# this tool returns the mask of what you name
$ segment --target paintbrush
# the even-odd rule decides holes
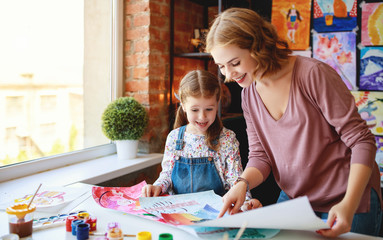
[[[33,196],[27,207],[27,210],[29,208],[34,199],[40,188],[42,184],[40,182],[40,184]]]

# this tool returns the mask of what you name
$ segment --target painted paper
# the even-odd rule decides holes
[[[379,136],[375,136],[377,149],[376,156],[376,158],[375,159],[378,165],[380,173],[381,181],[383,181],[383,137]]]
[[[294,51],[293,50],[292,55],[299,56],[297,55],[302,56],[303,56],[311,58],[311,54],[312,54],[311,50],[307,51]]]
[[[362,118],[366,121],[367,125],[371,131],[375,135],[379,135],[383,136],[383,92],[356,91],[351,91],[355,99],[356,104],[358,111]]]
[[[141,207],[139,201],[141,194],[142,187],[146,186],[146,181],[142,181],[142,182],[133,186],[129,187],[96,187],[96,186],[92,188],[92,195],[97,204],[105,208],[112,209],[134,215],[142,217],[161,222],[163,222],[162,219],[144,211]]]
[[[273,0],[272,5],[272,14],[271,23],[275,26],[280,37],[288,41],[289,47],[293,50],[306,50],[309,46],[310,35],[311,7],[311,0]]]
[[[141,207],[147,212],[159,217],[163,214],[177,213],[188,214],[194,214],[201,210],[207,205],[208,205],[215,209],[221,209],[223,205],[222,199],[219,195],[215,194],[213,190],[209,190],[211,191],[206,191],[194,193],[184,194],[172,195],[165,197],[140,197],[139,199]]]
[[[383,90],[383,47],[365,47],[360,50],[360,75],[359,86],[360,90],[369,90],[374,91],[378,90]]]
[[[356,83],[356,37],[355,33],[351,32],[338,32],[336,33],[317,33],[313,34],[313,57],[328,64],[335,69],[350,90],[357,90]]]
[[[195,226],[222,227],[240,227],[245,224],[248,228],[267,229],[280,229],[303,230],[315,230],[328,228],[327,224],[321,219],[317,217],[312,209],[307,197],[305,196],[287,201],[239,213],[212,220],[195,223]]]
[[[71,188],[58,186],[45,186],[43,184],[33,200],[33,203],[36,207],[36,211],[43,212],[51,212],[63,207],[86,193],[86,190],[79,190],[75,188]],[[0,191],[0,196],[5,196],[0,199],[0,209],[5,209],[10,206],[14,204],[29,204],[35,192],[30,188],[30,192],[22,193],[12,193],[4,194]]]
[[[378,3],[364,3],[361,5],[362,9],[361,26],[361,41],[362,45],[367,46],[383,45],[383,3],[376,2]]]
[[[313,26],[315,31],[320,32],[327,32],[348,31],[352,31],[357,25],[357,0],[314,0],[314,13]]]
[[[239,229],[237,228],[233,228],[211,227],[203,227],[192,225],[186,227],[192,229],[199,238],[204,239],[209,239],[214,240],[221,239],[225,239],[225,234],[228,238],[227,239],[236,239]],[[240,239],[268,239],[272,238],[277,235],[281,231],[278,229],[262,229],[246,228],[242,235],[241,235]],[[187,230],[184,226],[182,228]]]

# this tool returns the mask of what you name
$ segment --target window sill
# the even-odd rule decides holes
[[[18,178],[0,183],[0,192],[32,192],[38,187],[40,183],[46,186],[66,186],[78,182],[97,185],[99,183],[115,178],[158,164],[162,162],[163,154],[157,153],[153,154],[138,154],[137,159],[127,160],[118,160],[116,154],[115,154],[73,164],[23,177]]]

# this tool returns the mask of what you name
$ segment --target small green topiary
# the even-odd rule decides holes
[[[105,110],[102,116],[102,130],[106,137],[107,137],[113,141],[116,140],[139,140],[143,135],[147,126],[148,122],[148,116],[145,107],[132,97],[121,97],[110,103]]]

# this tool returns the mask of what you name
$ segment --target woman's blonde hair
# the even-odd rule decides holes
[[[205,97],[209,98],[215,96],[217,103],[220,99],[221,95],[221,85],[219,81],[215,75],[207,71],[203,70],[193,70],[186,74],[183,78],[180,83],[178,95],[181,102],[181,104],[185,104],[188,97]],[[205,136],[208,147],[214,150],[217,150],[219,146],[218,142],[214,140],[218,139],[223,127],[222,123],[217,113],[215,120],[211,126],[207,130]],[[174,125],[174,129],[188,124],[186,113],[183,110],[181,105],[178,108]]]
[[[266,76],[276,71],[281,69],[281,62],[285,61],[292,52],[288,47],[288,43],[279,37],[273,25],[262,18],[262,17],[252,10],[244,8],[229,8],[217,16],[210,28],[206,38],[206,51],[209,52],[215,47],[223,47],[232,44],[242,49],[248,49],[251,55],[255,60],[257,64],[254,74],[261,73],[260,77]]]

